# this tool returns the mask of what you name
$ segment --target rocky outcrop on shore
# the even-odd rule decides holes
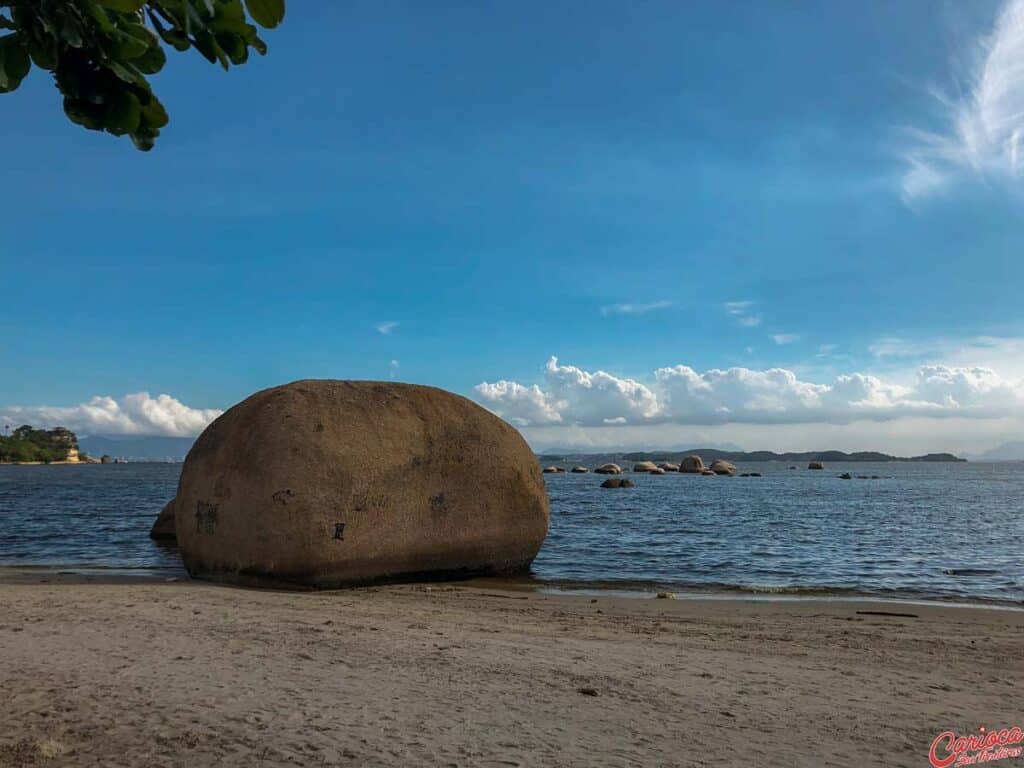
[[[174,505],[176,500],[172,499],[163,508],[159,514],[150,531],[150,538],[158,541],[171,542],[176,542],[177,538],[176,533],[175,510]]]
[[[709,468],[711,472],[717,475],[726,475],[730,476],[735,475],[736,471],[735,465],[729,462],[720,459],[713,462],[712,463]]]
[[[540,468],[526,442],[515,429],[475,403],[441,389],[389,382],[306,380],[259,392],[222,414],[201,434],[184,462],[176,502],[176,532],[185,567],[193,577],[243,584],[326,587],[414,578],[521,572],[529,566],[548,532],[549,508]]]
[[[700,456],[696,455],[688,455],[682,459],[679,470],[680,472],[694,474],[699,474],[703,472],[705,468],[705,466]]]

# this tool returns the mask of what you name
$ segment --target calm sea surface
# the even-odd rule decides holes
[[[1024,602],[1024,464],[833,464],[824,471],[789,470],[785,464],[748,464],[739,470],[762,472],[761,478],[629,475],[638,486],[627,490],[602,490],[600,475],[544,475],[552,503],[551,531],[533,569],[533,579],[570,586],[614,586],[622,588],[810,594],[861,594],[896,597]],[[177,550],[155,544],[147,535],[156,513],[175,492],[180,464],[129,464],[97,466],[0,466],[0,565],[43,565],[78,568],[180,570]],[[844,471],[881,478],[844,480],[835,476]]]

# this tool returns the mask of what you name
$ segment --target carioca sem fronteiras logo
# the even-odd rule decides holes
[[[952,731],[944,731],[935,738],[929,751],[929,762],[935,768],[949,768],[956,766],[978,764],[1011,757],[1019,757],[1022,753],[1021,743],[1024,739],[1024,733],[1020,727],[997,730],[988,730],[981,726],[978,733],[959,737]]]

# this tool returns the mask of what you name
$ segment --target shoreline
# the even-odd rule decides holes
[[[938,733],[1020,725],[1015,683],[1024,677],[1024,613],[984,607],[921,606],[899,612],[883,601],[652,599],[517,592],[461,582],[297,593],[237,588],[195,581],[124,583],[0,583],[0,673],[6,693],[0,705],[0,765],[55,754],[59,765],[440,765],[483,766],[642,765],[915,766],[927,763],[928,748]]]
[[[700,585],[677,585],[642,582],[595,581],[589,582],[549,580],[526,576],[522,577],[477,577],[460,580],[405,582],[377,585],[383,588],[409,586],[453,586],[540,595],[599,597],[633,600],[658,599],[658,595],[668,595],[670,600],[723,602],[740,601],[772,603],[803,602],[930,606],[1024,612],[1024,601],[1002,600],[990,598],[923,595],[886,595],[836,588],[833,592],[826,588],[805,589],[788,587],[753,589],[723,585],[710,585],[703,589]],[[0,585],[27,584],[146,584],[176,582],[200,585],[213,583],[190,577],[183,567],[135,567],[65,564],[0,564]],[[331,594],[372,587],[357,586],[322,590],[301,590],[273,589],[286,594]]]

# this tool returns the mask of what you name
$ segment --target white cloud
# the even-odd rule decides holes
[[[89,402],[70,407],[50,406],[21,407],[15,406],[0,408],[0,423],[13,426],[28,424],[38,427],[64,426],[82,435],[153,435],[191,437],[198,435],[211,421],[221,414],[222,410],[193,408],[166,394],[153,397],[147,392],[124,395],[120,400],[107,396],[93,397]]]
[[[380,333],[384,335],[389,335],[395,327],[396,328],[400,323],[396,321],[382,321],[374,325],[374,328]]]
[[[933,417],[995,418],[1024,415],[1024,381],[1007,380],[988,367],[922,366],[908,385],[864,373],[843,374],[823,384],[802,380],[792,371],[780,367],[760,370],[738,367],[700,372],[682,364],[655,370],[649,384],[601,371],[589,372],[573,366],[560,365],[553,356],[546,367],[545,384],[528,386],[508,381],[479,384],[475,390],[479,401],[516,425],[638,426],[669,423],[699,425],[738,423],[753,424],[848,423],[855,420],[886,421],[910,416]]]
[[[500,406],[500,414],[510,422],[519,426],[553,423],[561,422],[562,418],[551,398],[536,385],[528,387],[515,382],[503,380],[493,383],[481,383],[474,388],[481,402]]]
[[[763,318],[760,314],[753,312],[754,302],[746,300],[725,302],[723,306],[727,313],[735,318],[739,326],[746,327],[755,327],[761,324]]]
[[[800,337],[798,334],[786,333],[775,334],[771,337],[775,344],[780,345],[787,345],[799,341]]]
[[[626,303],[602,306],[600,311],[603,316],[618,314],[645,314],[650,312],[668,308],[673,306],[673,301],[661,300],[653,302],[637,304],[635,303]]]
[[[1024,0],[1009,0],[1003,7],[990,34],[979,41],[977,62],[969,77],[964,94],[957,99],[935,92],[948,124],[942,132],[912,130],[913,145],[906,156],[908,168],[902,180],[903,199],[909,203],[937,192],[964,178],[977,178],[1015,182],[1019,180],[1024,162]]]

